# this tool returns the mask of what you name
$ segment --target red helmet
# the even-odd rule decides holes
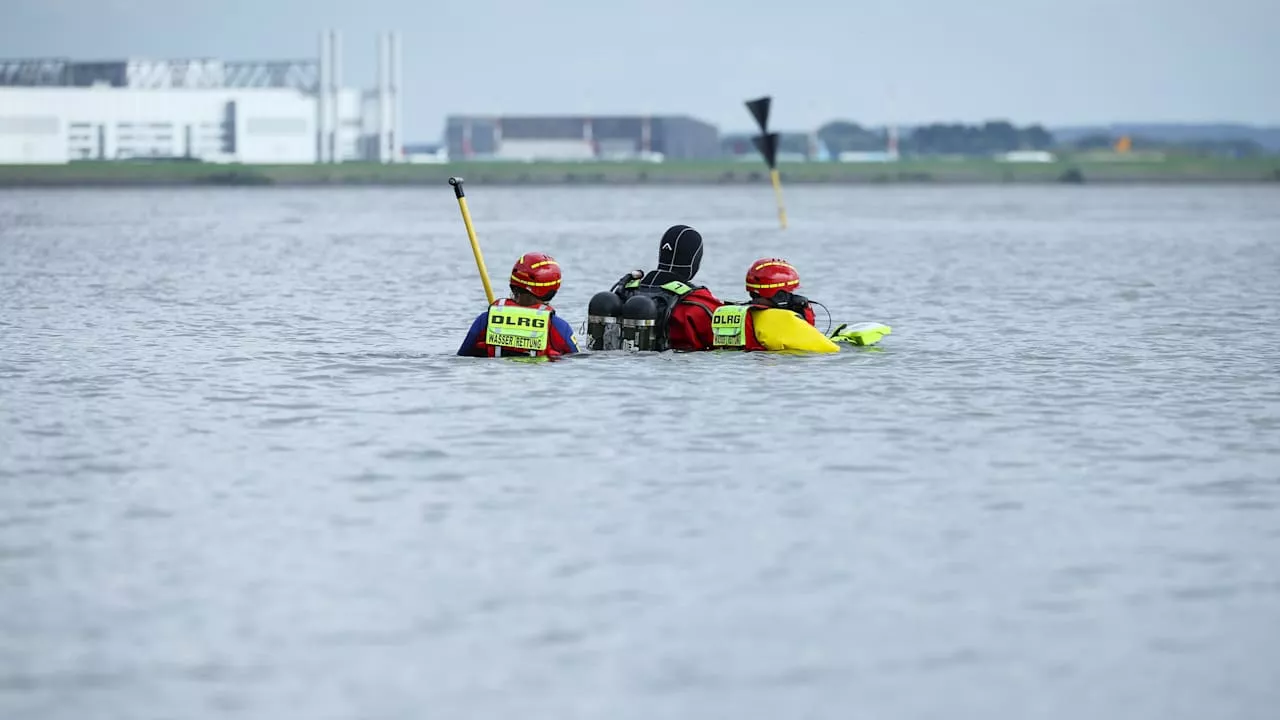
[[[530,253],[521,256],[513,266],[510,278],[510,286],[513,291],[520,290],[525,291],[544,301],[548,301],[556,294],[561,284],[561,270],[555,259],[544,253]]]
[[[792,292],[800,286],[800,277],[795,268],[784,260],[779,258],[763,258],[753,263],[746,275],[745,282],[747,292],[754,296],[771,298],[781,291]]]

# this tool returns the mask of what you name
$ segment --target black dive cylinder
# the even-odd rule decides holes
[[[589,302],[587,323],[588,349],[593,351],[616,350],[621,348],[621,327],[619,323],[623,308],[622,300],[614,292],[603,291],[595,294]]]
[[[655,335],[658,312],[656,304],[651,297],[644,295],[633,295],[624,304],[622,310],[622,348],[634,351],[646,351],[655,350]]]

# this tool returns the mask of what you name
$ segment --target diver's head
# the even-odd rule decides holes
[[[762,258],[752,264],[745,277],[745,287],[753,302],[776,307],[789,307],[798,299],[804,299],[793,292],[800,287],[800,278],[798,272],[791,264],[780,258]]]
[[[513,299],[523,304],[531,304],[535,302],[548,303],[556,294],[561,284],[562,275],[558,263],[550,256],[544,253],[530,253],[521,256],[512,268],[509,285]]]
[[[660,243],[657,270],[669,272],[686,281],[692,280],[698,272],[703,251],[702,237],[698,231],[688,225],[672,225],[663,235]]]

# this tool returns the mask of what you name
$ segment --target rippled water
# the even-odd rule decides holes
[[[741,275],[755,257],[782,254],[800,266],[807,292],[842,321],[882,321],[895,328],[880,348],[828,356],[730,355],[594,356],[536,365],[451,356],[484,298],[450,189],[410,190],[224,190],[5,192],[0,206],[0,718],[841,718],[1274,718],[1280,698],[1280,195],[1272,188],[787,188],[790,229],[776,229],[770,188],[471,189],[468,197],[496,289],[517,254],[540,249],[559,257],[567,279],[556,305],[577,326],[589,296],[632,267],[650,266],[665,226],[688,221],[708,239],[702,280],[723,296],[741,298]]]

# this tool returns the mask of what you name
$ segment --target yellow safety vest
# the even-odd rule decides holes
[[[711,320],[713,335],[713,347],[742,347],[747,344],[746,331],[746,319],[748,310],[747,306],[723,305],[715,310]]]
[[[538,354],[546,350],[549,341],[552,312],[547,306],[527,307],[511,304],[505,298],[490,306],[488,313],[485,344],[495,348],[508,348],[523,351],[531,355]]]

